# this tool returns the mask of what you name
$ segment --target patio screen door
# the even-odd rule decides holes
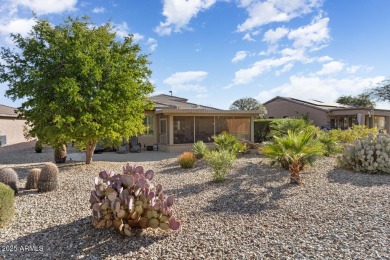
[[[159,139],[161,145],[166,145],[167,143],[167,119],[165,118],[161,119],[160,120],[160,126],[159,131],[160,139],[159,137],[160,141]]]

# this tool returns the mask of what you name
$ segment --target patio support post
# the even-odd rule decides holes
[[[252,142],[256,141],[254,139],[254,116],[251,116],[250,119],[250,141]]]

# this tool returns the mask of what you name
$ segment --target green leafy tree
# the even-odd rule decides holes
[[[0,82],[8,84],[9,88],[5,94],[14,100],[18,99],[26,99],[19,109],[32,127],[31,134],[43,142],[58,148],[70,141],[75,142],[79,149],[85,149],[87,164],[91,163],[92,156],[98,140],[109,139],[119,143],[125,137],[136,135],[144,130],[143,122],[144,110],[152,106],[147,95],[153,92],[153,87],[149,80],[152,71],[148,68],[149,62],[146,55],[140,54],[140,46],[134,43],[131,35],[118,42],[112,26],[109,22],[101,26],[94,25],[88,17],[74,19],[69,18],[59,25],[54,27],[47,21],[39,19],[27,37],[23,37],[19,34],[11,34],[12,39],[19,50],[12,50],[8,48],[1,48]]]
[[[368,94],[375,99],[379,101],[390,102],[390,79],[386,79],[378,84],[377,86],[370,91],[369,92]]]
[[[264,155],[272,159],[273,159],[272,164],[279,163],[284,168],[290,170],[290,179],[291,183],[299,184],[301,183],[300,172],[306,164],[313,164],[316,159],[325,152],[323,145],[316,139],[314,137],[316,133],[312,128],[308,128],[303,131],[299,132],[288,130],[287,135],[281,136],[282,137],[274,136],[273,140],[265,143],[261,151]]]
[[[374,108],[375,106],[375,102],[372,101],[370,95],[368,94],[360,94],[355,97],[353,96],[340,96],[336,101],[336,102],[341,104],[350,106],[355,107],[363,107]]]
[[[235,101],[234,101],[230,107],[230,110],[255,110],[262,109],[264,108],[260,102],[254,98],[246,97],[247,98],[242,98]]]

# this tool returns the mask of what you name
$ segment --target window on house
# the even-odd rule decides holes
[[[144,135],[154,135],[154,116],[152,115],[146,115],[144,119],[144,123],[145,129]]]

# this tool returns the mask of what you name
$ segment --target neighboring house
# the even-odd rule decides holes
[[[26,140],[23,134],[23,128],[25,124],[26,120],[18,118],[18,113],[16,108],[11,107],[3,105],[0,105],[0,146],[10,145],[26,141]]]
[[[145,133],[139,137],[139,142],[144,146],[149,146],[157,144],[160,150],[171,152],[179,152],[191,150],[193,145],[196,141],[202,141],[209,144],[213,141],[212,136],[220,133],[223,131],[227,131],[243,141],[254,142],[254,118],[265,111],[258,110],[254,111],[232,110],[223,110],[187,102],[188,100],[183,98],[162,94],[160,95],[152,96],[151,99],[154,103],[154,108],[150,111],[145,111],[145,125],[147,129]]]
[[[306,115],[319,127],[325,126],[331,129],[337,128],[346,129],[355,125],[365,125],[371,128],[375,127],[379,129],[385,130],[390,134],[390,110],[367,108],[356,108],[336,103],[329,103],[313,100],[308,101],[292,98],[278,96],[262,104],[266,107],[267,113],[267,118],[284,118],[288,117],[292,118],[301,117]]]

